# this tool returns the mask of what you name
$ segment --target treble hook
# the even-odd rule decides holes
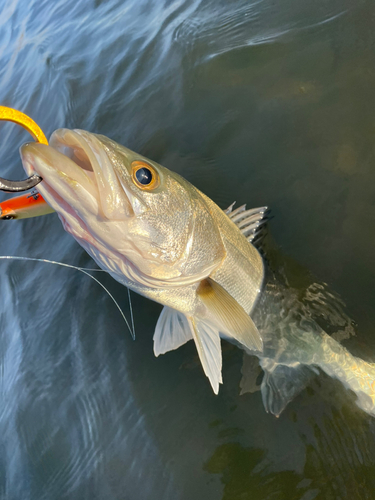
[[[40,128],[30,117],[19,111],[8,107],[0,106],[0,120],[13,122],[20,125],[30,133],[36,142],[48,145],[48,142],[44,134]],[[26,179],[19,181],[8,180],[0,177],[0,190],[8,192],[19,192],[28,190],[34,187],[44,179],[35,174]]]

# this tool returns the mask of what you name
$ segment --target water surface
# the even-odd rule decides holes
[[[344,341],[350,352],[375,362],[375,258],[375,193],[374,108],[375,7],[372,1],[333,0],[191,1],[12,0],[0,6],[0,103],[22,110],[33,117],[48,135],[58,127],[80,128],[102,133],[178,172],[225,208],[235,200],[252,206],[269,205],[274,215],[270,230],[279,248],[276,260],[296,289],[323,282],[347,304],[346,313],[353,320],[356,336]],[[193,344],[155,360],[152,350],[152,334],[161,307],[133,294],[137,340],[133,342],[116,308],[101,288],[82,274],[45,264],[1,261],[0,338],[1,397],[0,422],[0,497],[6,499],[208,499],[370,499],[375,497],[375,421],[355,406],[353,397],[338,383],[321,374],[289,405],[279,419],[265,413],[259,393],[238,395],[243,353],[231,345],[223,345],[224,384],[216,398],[202,372]],[[41,218],[1,223],[1,254],[53,259],[93,268],[91,259],[62,229],[56,214]],[[15,125],[1,125],[2,173],[4,177],[19,178],[22,173],[17,147],[30,138]],[[105,274],[100,278],[127,311],[127,291]]]

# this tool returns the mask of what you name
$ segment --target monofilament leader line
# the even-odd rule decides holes
[[[102,287],[112,300],[118,309],[134,341],[135,339],[135,333],[134,320],[130,295],[130,291],[127,287],[129,303],[132,329],[121,308],[118,303],[113,296],[105,286],[96,278],[88,272],[105,272],[104,270],[98,269],[83,268],[68,264],[41,258],[37,258],[18,256],[0,256],[0,260],[19,260],[39,262],[57,265],[68,268],[77,270],[88,276],[92,279],[98,284]]]

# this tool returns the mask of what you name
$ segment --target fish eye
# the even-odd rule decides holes
[[[152,173],[148,168],[142,167],[135,172],[135,176],[138,182],[143,185],[149,185],[152,181]]]
[[[159,176],[156,170],[150,165],[145,162],[141,161],[133,161],[132,164],[132,174],[133,182],[140,188],[144,190],[152,190],[159,186]]]
[[[15,216],[9,215],[5,215],[1,217],[0,218],[2,220],[11,220],[16,218]]]

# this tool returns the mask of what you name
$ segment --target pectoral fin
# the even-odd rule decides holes
[[[244,346],[251,350],[256,350],[261,351],[263,346],[262,340],[258,330],[251,318],[235,299],[221,286],[212,279],[208,278],[201,282],[197,289],[197,293],[200,298],[212,315],[216,322],[220,327],[221,332],[231,337]]]

